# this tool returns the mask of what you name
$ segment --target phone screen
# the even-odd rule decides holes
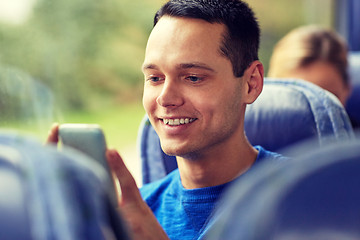
[[[116,191],[114,183],[112,178],[112,174],[106,158],[106,150],[107,148],[104,134],[100,126],[96,124],[62,124],[59,128],[59,136],[61,144],[65,146],[68,146],[82,152],[87,155],[101,164],[108,173],[110,178],[111,184],[110,191],[113,193],[110,193],[116,201]]]
[[[100,126],[96,124],[62,124],[59,128],[59,136],[62,144],[76,149],[84,153],[99,162],[103,166],[107,168],[108,167],[106,159],[106,143],[105,139],[104,134]]]

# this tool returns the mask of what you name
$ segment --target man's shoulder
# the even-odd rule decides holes
[[[261,146],[258,145],[253,147],[258,150],[258,155],[256,160],[256,164],[260,162],[266,161],[281,162],[288,161],[289,159],[289,158],[285,156],[275,152],[269,151],[265,149]]]

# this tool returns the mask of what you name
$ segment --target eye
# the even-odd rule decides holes
[[[163,80],[164,78],[163,77],[155,76],[150,76],[145,79],[148,81],[152,81],[150,82],[156,83]]]
[[[203,78],[196,76],[189,76],[184,79],[190,80],[189,81],[194,83],[199,82],[203,79]]]

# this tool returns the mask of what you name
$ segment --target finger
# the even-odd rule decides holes
[[[59,128],[59,124],[57,123],[53,123],[53,124],[50,129],[48,133],[47,140],[46,139],[46,144],[57,144],[59,140],[58,134]]]
[[[107,149],[106,154],[110,167],[118,180],[120,185],[121,193],[121,199],[120,204],[126,204],[129,202],[133,202],[142,201],[142,199],[140,193],[136,184],[136,182],[124,163],[122,159],[117,151],[113,149]]]

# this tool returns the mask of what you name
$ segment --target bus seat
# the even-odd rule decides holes
[[[22,239],[29,240],[31,235],[29,217],[26,208],[25,190],[22,185],[21,178],[21,171],[16,166],[15,161],[16,163],[17,152],[10,148],[6,147],[0,145],[0,191],[1,195],[0,202],[0,228],[2,229],[0,232],[0,239]]]
[[[316,85],[306,81],[298,79],[275,79],[267,78],[264,83],[264,90],[255,103],[248,106],[245,116],[245,130],[249,140],[254,145],[260,145],[269,150],[274,151],[278,151],[283,148],[296,143],[317,136],[319,145],[321,145],[329,138],[343,139],[353,137],[353,130],[348,116],[344,108],[335,96],[329,92],[324,90]]]
[[[353,137],[353,130],[347,114],[344,108],[334,95],[309,82],[293,79],[275,79],[267,78],[264,82],[263,92],[255,102],[247,107],[245,118],[245,131],[248,138],[252,145],[260,145],[271,151],[277,151],[285,147],[295,143],[309,138],[316,137],[318,145],[324,144],[328,138],[333,138],[340,139]],[[147,117],[145,116],[140,126],[138,138],[142,168],[143,184],[162,178],[177,167],[175,157],[166,156],[161,149],[159,138],[150,123]]]
[[[350,52],[349,55],[349,75],[352,87],[352,91],[348,100],[346,104],[346,109],[355,130],[359,130],[360,128],[360,51],[358,52]]]
[[[344,239],[351,240],[360,239],[360,187],[360,139],[354,139],[341,142],[335,142],[320,148],[314,147],[313,140],[289,150],[304,153],[296,158],[275,167],[268,162],[264,162],[251,172],[243,176],[231,186],[224,194],[212,218],[210,230],[207,234],[209,240],[228,239],[226,240],[245,239],[251,240],[270,239],[314,240],[319,239]]]
[[[1,132],[0,139],[0,239],[9,240],[62,239],[76,240],[81,239],[125,239],[129,239],[124,225],[119,214],[115,209],[114,203],[111,199],[109,194],[104,186],[108,185],[110,180],[106,172],[98,163],[77,151],[68,149],[64,149],[60,152],[52,146],[45,146],[28,137],[21,136],[15,133]]]

